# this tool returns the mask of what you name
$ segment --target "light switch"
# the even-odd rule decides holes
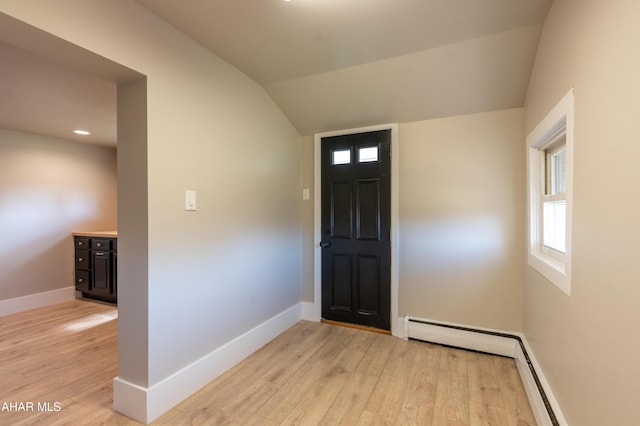
[[[196,211],[196,191],[190,190],[186,190],[185,193],[185,210],[188,211]]]
[[[304,188],[302,194],[303,200],[309,200],[310,198],[310,192],[309,188]]]

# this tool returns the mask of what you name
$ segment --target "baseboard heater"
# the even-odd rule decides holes
[[[541,425],[559,426],[565,424],[564,420],[560,421],[553,408],[531,358],[521,337],[517,335],[484,329],[479,329],[411,317],[405,317],[405,336],[411,339],[450,346],[514,358],[520,374],[537,421]]]

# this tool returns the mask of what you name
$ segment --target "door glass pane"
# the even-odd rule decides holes
[[[564,253],[566,250],[566,200],[560,200],[558,201],[552,201],[544,202],[543,209],[543,244],[546,246]]]
[[[373,162],[378,161],[378,146],[372,147],[359,148],[358,153],[358,162]]]
[[[351,151],[348,149],[344,150],[336,150],[332,151],[332,165],[349,164],[351,163]]]

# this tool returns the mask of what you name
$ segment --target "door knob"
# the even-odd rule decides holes
[[[320,243],[320,247],[323,248],[327,248],[331,246],[331,242],[327,241],[321,241]]]

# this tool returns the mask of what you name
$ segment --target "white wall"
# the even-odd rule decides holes
[[[146,163],[148,208],[148,257],[141,256],[137,261],[148,262],[148,282],[119,282],[119,286],[148,286],[148,297],[128,304],[130,310],[138,303],[149,311],[127,312],[125,321],[148,321],[148,327],[120,340],[120,345],[136,345],[136,338],[148,342],[147,353],[129,354],[139,358],[123,360],[147,368],[139,374],[119,377],[143,388],[150,388],[275,315],[301,301],[301,254],[298,152],[299,134],[258,84],[130,0],[99,1],[63,0],[54,2],[1,0],[0,10],[28,23],[137,71],[147,76],[147,130]],[[184,211],[184,193],[186,189],[197,191],[198,211]],[[144,291],[131,293],[144,298]]]
[[[555,0],[544,27],[525,106],[527,134],[571,87],[575,88],[574,174],[572,264],[571,296],[567,296],[531,268],[526,268],[526,335],[569,423],[573,425],[630,425],[638,423],[637,399],[640,394],[640,365],[637,361],[639,349],[640,299],[638,248],[640,236],[640,198],[638,194],[640,146],[637,126],[640,115],[640,57],[637,53],[640,36],[640,2],[624,0]]]
[[[0,248],[0,301],[41,293],[74,286],[74,261],[72,231],[109,230],[117,228],[117,198],[116,149],[50,138],[0,128],[0,233],[2,241]]]

